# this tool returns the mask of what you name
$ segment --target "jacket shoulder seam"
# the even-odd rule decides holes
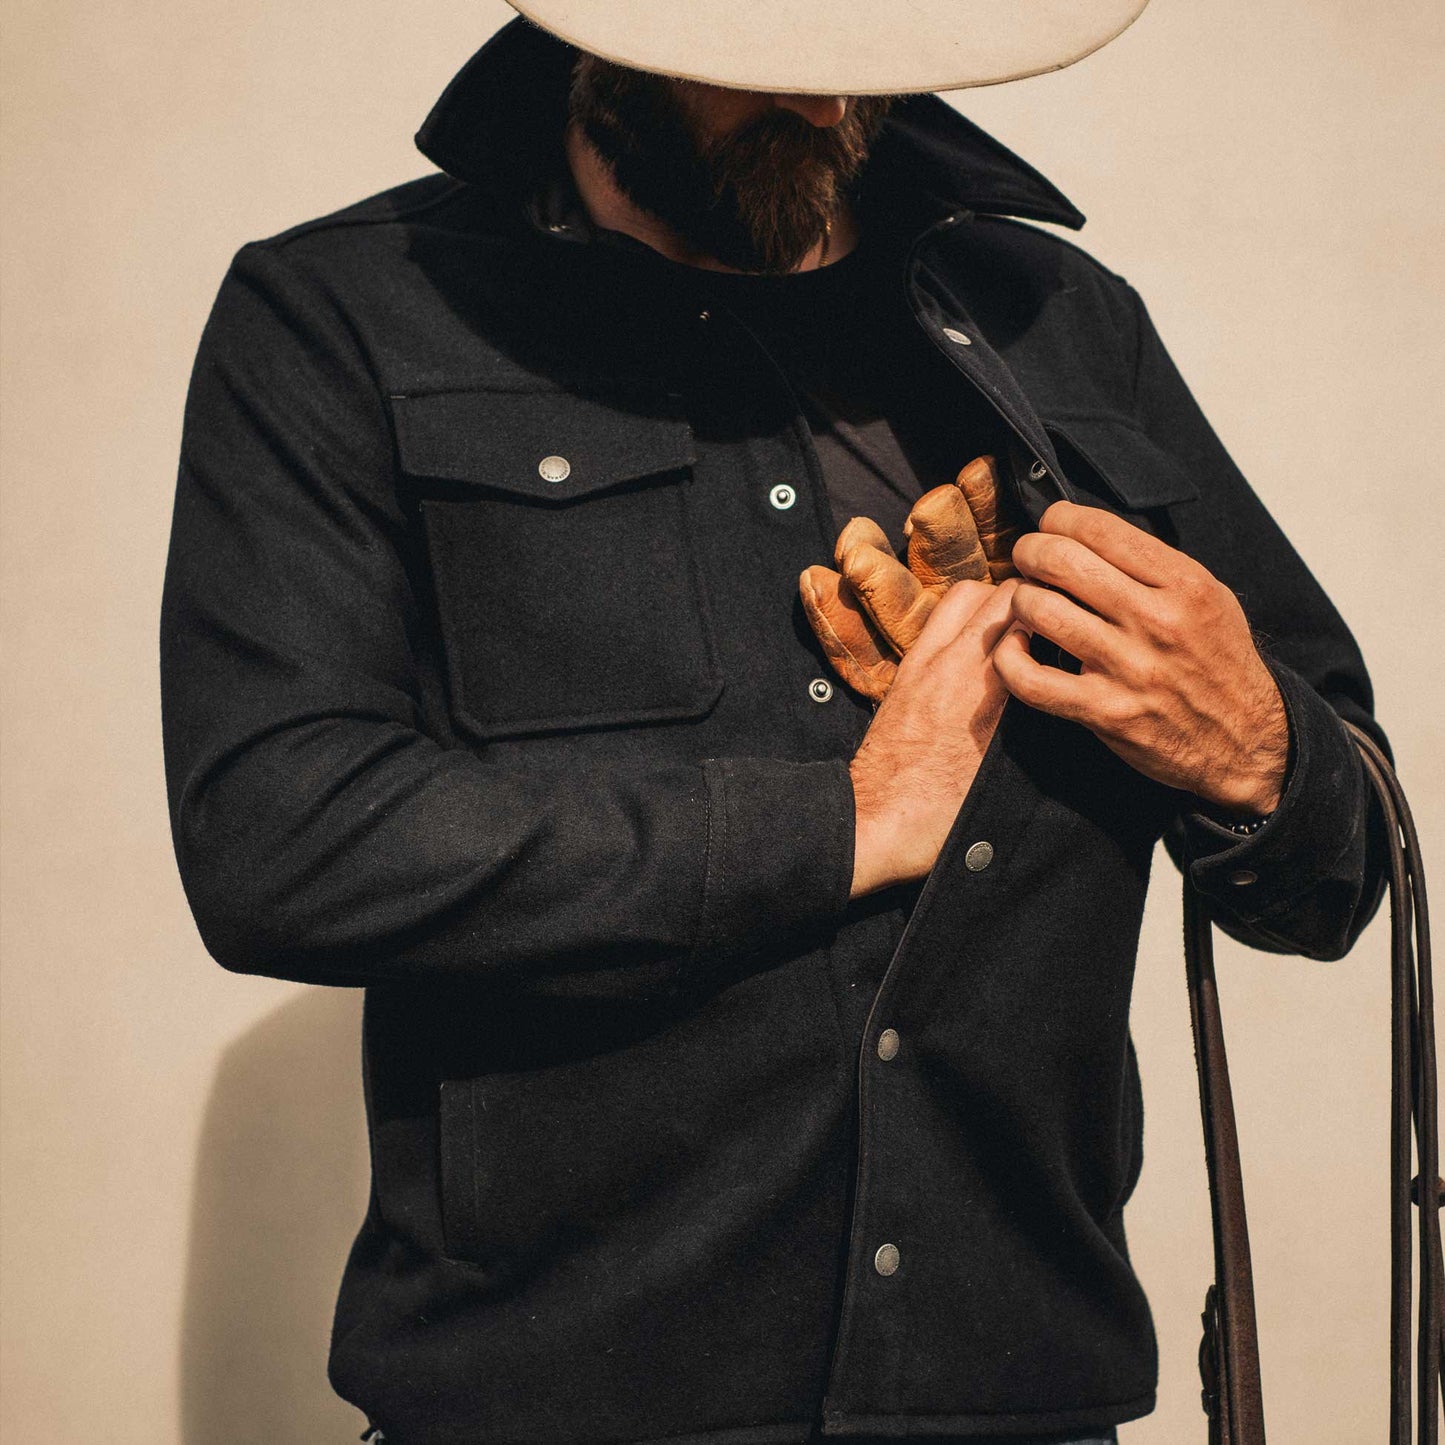
[[[1114,300],[1128,310],[1131,324],[1127,330],[1116,323],[1116,329],[1131,358],[1131,385],[1132,411],[1135,416],[1141,415],[1138,403],[1140,367],[1142,363],[1141,329],[1139,313],[1140,297],[1128,279],[1105,264],[1074,240],[1014,217],[989,215],[977,217],[981,221],[988,221],[1023,231],[1065,250],[1085,263],[1090,271],[1102,279]]]
[[[1070,238],[1018,217],[981,213],[976,216],[977,223],[995,224],[1020,230],[1049,242],[1072,253],[1086,262],[1091,269],[1099,273],[1111,283],[1127,290],[1133,290],[1126,278],[1113,270],[1081,245]]]
[[[283,250],[294,242],[331,231],[387,226],[405,222],[451,201],[466,187],[467,183],[446,177],[447,183],[440,193],[420,199],[382,215],[354,214],[358,209],[369,204],[364,200],[337,212],[300,223],[274,235],[250,242],[249,246],[276,251]],[[430,176],[423,176],[408,184],[419,184],[431,179],[443,177],[440,171]]]

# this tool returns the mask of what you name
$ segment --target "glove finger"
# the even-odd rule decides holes
[[[960,471],[955,482],[963,494],[971,511],[992,579],[995,583],[1018,574],[1011,560],[1012,550],[1023,529],[1007,522],[996,461],[992,456],[982,456],[972,461]]]
[[[904,564],[898,560],[892,546],[879,524],[867,516],[852,517],[841,531],[835,545],[835,559],[855,597],[879,631],[897,653],[903,653],[922,629],[930,604],[925,599],[921,613],[916,613],[920,594],[915,580]]]
[[[844,556],[856,546],[872,546],[890,558],[896,555],[882,528],[871,518],[864,516],[854,516],[841,530],[835,543],[834,556],[835,563],[840,567]]]
[[[800,595],[809,623],[831,665],[848,686],[874,701],[882,701],[897,671],[897,657],[840,574],[818,564],[805,569],[799,577]]]
[[[890,553],[886,554],[871,546],[857,546],[846,553],[842,561],[843,576],[879,630],[900,655],[906,652],[919,635],[938,595],[925,589],[907,566]]]
[[[925,493],[915,503],[905,524],[905,533],[908,537],[908,568],[927,590],[942,592],[958,580],[990,580],[990,569],[967,498],[958,485],[944,484]]]

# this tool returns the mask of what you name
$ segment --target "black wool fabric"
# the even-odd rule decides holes
[[[186,411],[160,628],[165,767],[179,873],[206,949],[236,972],[366,989],[362,1046],[373,1189],[339,1288],[329,1362],[331,1383],[397,1445],[803,1445],[811,1438],[1092,1438],[1153,1408],[1158,1362],[1148,1303],[1130,1262],[1123,1215],[1142,1166],[1142,1091],[1128,1025],[1135,956],[1151,866],[1161,837],[1224,929],[1260,950],[1339,958],[1372,916],[1382,889],[1381,829],[1342,717],[1381,734],[1354,639],[1200,412],[1131,286],[1043,225],[1078,227],[1083,218],[1048,182],[933,96],[896,104],[861,181],[859,205],[907,238],[886,278],[934,369],[937,469],[900,439],[920,487],[997,441],[1008,502],[1033,522],[1058,495],[1112,510],[1193,555],[1239,594],[1287,704],[1292,762],[1279,810],[1247,839],[1128,767],[1084,729],[1011,702],[927,881],[850,901],[856,813],[849,768],[873,709],[829,675],[798,598],[799,572],[830,560],[838,521],[783,338],[750,327],[703,274],[552,214],[543,181],[557,173],[571,50],[518,20],[492,39],[448,88],[418,138],[441,171],[239,251],[222,284],[198,351]]]

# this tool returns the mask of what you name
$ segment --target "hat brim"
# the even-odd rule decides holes
[[[577,48],[629,67],[720,86],[777,93],[854,95],[923,93],[994,84],[1065,68],[1111,41],[1138,17],[1148,0],[1029,0],[1005,6],[997,0],[909,0],[904,6],[840,0],[508,0],[523,16]]]

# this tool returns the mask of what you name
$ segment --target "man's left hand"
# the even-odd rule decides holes
[[[1255,646],[1245,614],[1233,592],[1195,560],[1109,512],[1061,500],[1044,512],[1038,530],[1019,539],[1012,559],[1025,580],[1013,594],[1012,610],[1021,627],[1058,645],[1083,664],[1078,675],[1035,661],[1025,632],[1015,627],[1000,640],[993,654],[996,671],[1011,694],[1030,706],[1082,724],[1140,773],[1241,816],[1268,815],[1279,803],[1288,755],[1288,726],[1279,689]]]

